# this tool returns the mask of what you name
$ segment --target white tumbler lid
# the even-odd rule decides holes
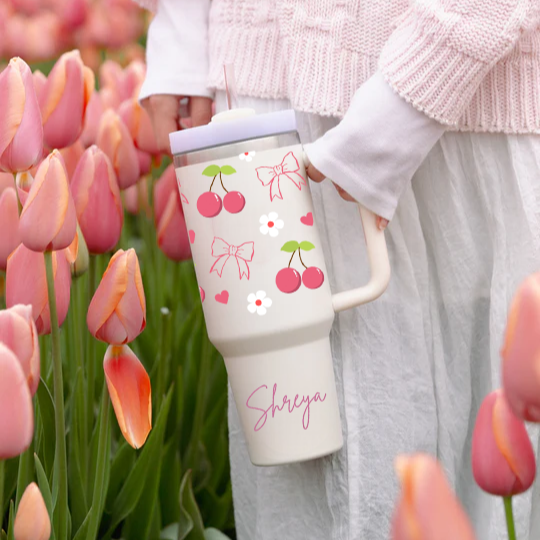
[[[287,110],[257,115],[251,109],[238,109],[216,115],[210,124],[203,126],[177,131],[170,134],[170,142],[172,155],[182,154],[237,142],[293,132],[297,130],[296,118],[294,110]]]

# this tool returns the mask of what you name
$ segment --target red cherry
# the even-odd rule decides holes
[[[309,267],[303,272],[302,277],[303,284],[310,289],[315,289],[320,288],[324,281],[324,273],[317,267]]]
[[[197,204],[197,208],[200,214],[204,217],[211,218],[217,216],[221,212],[222,208],[222,201],[220,196],[215,193],[211,192],[204,192],[198,199]]]
[[[277,273],[276,280],[276,285],[280,291],[288,294],[292,293],[298,290],[301,284],[301,278],[299,273],[295,269],[291,268],[284,268]]]
[[[235,191],[231,191],[225,195],[223,202],[224,207],[227,212],[234,214],[238,213],[242,211],[245,205],[245,199],[243,195],[239,192]]]

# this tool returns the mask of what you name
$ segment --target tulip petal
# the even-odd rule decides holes
[[[142,364],[127,345],[119,346],[110,345],[107,350],[104,361],[104,370],[109,393],[120,428],[127,442],[134,448],[140,448],[146,440],[151,429],[152,416],[151,401],[151,390],[150,379]]]
[[[19,362],[13,352],[4,345],[0,343],[0,389],[0,459],[8,459],[19,455],[29,447],[33,437],[33,410],[31,397],[27,382]]]
[[[17,248],[21,241],[19,231],[19,213],[17,195],[14,187],[9,187],[0,194],[0,270],[5,270],[7,265],[7,260],[10,254]]]
[[[0,75],[0,157],[11,143],[22,121],[26,100],[24,83],[20,71],[16,66],[15,62],[21,59],[16,59],[11,61],[7,68]]]
[[[156,183],[154,187],[154,209],[155,221],[157,225],[161,221],[161,217],[169,201],[170,194],[179,189],[178,188],[176,174],[174,167],[174,164],[170,164],[165,170],[160,178]]]
[[[179,196],[178,190],[175,188],[174,192],[170,194],[169,201],[162,215],[157,228],[157,244],[167,257],[175,261],[181,261],[191,259],[191,248],[187,228]]]
[[[32,482],[25,490],[19,504],[14,524],[14,538],[17,540],[49,540],[51,533],[51,524],[47,509],[42,495],[36,483]]]

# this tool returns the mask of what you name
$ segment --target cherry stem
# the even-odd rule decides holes
[[[220,180],[222,187],[227,194],[228,192],[228,191],[225,187],[223,183],[222,177],[222,173],[220,171],[219,175],[220,173]]]
[[[301,249],[297,250],[299,251],[299,254],[300,260],[305,269],[307,270],[308,268],[303,262],[301,255]]]
[[[214,177],[209,190],[211,193],[212,189],[212,188],[214,184],[215,180],[217,176],[217,173]]]
[[[288,265],[288,267],[289,269],[292,262],[294,256],[297,250],[295,250],[292,255]]]

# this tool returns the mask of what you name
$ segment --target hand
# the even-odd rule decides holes
[[[169,134],[180,129],[179,125],[180,117],[180,100],[184,98],[180,96],[161,94],[157,94],[144,99],[141,104],[146,109],[150,116],[156,137],[159,150],[170,155]],[[212,114],[212,100],[205,97],[193,96],[189,98],[189,110],[193,127],[207,124],[211,120]]]
[[[319,183],[325,180],[325,176],[319,171],[310,163],[307,168],[307,173],[309,178],[314,182]],[[354,198],[339,186],[333,183],[340,196],[346,201],[357,202]],[[379,216],[376,216],[376,222],[377,226],[380,230],[384,230],[388,226],[389,222],[388,220]]]

